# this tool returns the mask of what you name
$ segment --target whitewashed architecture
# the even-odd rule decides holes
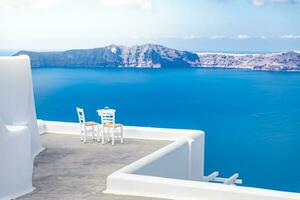
[[[107,189],[103,192],[115,194],[141,196],[169,199],[182,200],[300,200],[300,193],[295,193],[255,188],[236,185],[242,181],[238,179],[235,174],[231,177],[223,178],[216,177],[218,173],[213,173],[207,176],[204,175],[204,146],[205,140],[203,131],[140,127],[124,126],[124,138],[160,140],[172,141],[172,143],[133,163],[113,173],[107,177]],[[77,123],[56,122],[50,121],[44,121],[45,132],[62,134],[79,135],[80,129]],[[207,182],[209,180],[213,180],[221,183]],[[220,163],[220,169],[222,164]]]
[[[43,148],[40,141],[35,111],[31,73],[31,69],[29,57],[25,56],[19,56],[17,57],[0,57],[0,140],[0,199],[10,199],[32,191],[34,189],[32,186],[32,175],[34,158]]]

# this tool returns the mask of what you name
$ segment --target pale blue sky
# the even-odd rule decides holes
[[[205,51],[275,51],[300,50],[300,0],[294,0],[88,0],[0,0],[0,49],[16,49],[55,50],[77,48],[91,48],[114,44],[130,45],[148,43],[157,43],[184,50]]]

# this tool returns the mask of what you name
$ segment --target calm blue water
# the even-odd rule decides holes
[[[250,186],[273,189],[300,192],[300,73],[276,73],[230,70],[185,69],[163,70],[118,69],[80,69],[46,68],[42,69],[33,69],[34,88],[38,118],[48,120],[77,121],[75,106],[85,107],[87,117],[91,120],[99,120],[95,110],[107,106],[118,109],[117,117],[119,121],[127,125],[195,129],[201,129],[206,131],[206,157],[205,170],[207,174],[216,170],[220,172],[223,177],[229,176],[236,172],[240,173],[245,186]]]

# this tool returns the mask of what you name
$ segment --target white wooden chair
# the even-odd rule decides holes
[[[115,114],[116,110],[112,109],[102,109],[97,111],[99,116],[101,117],[101,121],[102,137],[102,144],[104,144],[107,139],[107,133],[108,135],[109,137],[108,142],[110,138],[112,142],[112,145],[114,145],[115,141],[115,139],[120,139],[120,142],[123,143],[123,125],[118,123],[115,123]],[[108,128],[109,132],[108,133],[106,131]]]
[[[77,112],[80,126],[80,137],[82,142],[86,143],[87,133],[87,127],[90,127],[92,132],[92,140],[96,139],[95,138],[95,126],[97,129],[97,140],[99,143],[100,139],[100,134],[99,127],[97,123],[93,121],[87,121],[86,123],[85,117],[84,110],[81,108],[76,107]]]

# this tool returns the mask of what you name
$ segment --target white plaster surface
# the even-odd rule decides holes
[[[201,181],[204,175],[204,132],[195,130],[187,130],[169,129],[140,127],[124,126],[124,138],[164,140],[174,141],[172,143],[132,163],[113,173],[107,177],[107,187],[105,192],[114,194],[139,196],[183,200],[277,200],[300,200],[300,193],[285,192],[240,186],[234,186],[217,183],[210,183]],[[75,123],[53,122],[45,121],[46,132],[51,132],[67,134],[79,134],[79,126]]]
[[[32,186],[32,178],[33,162],[34,158],[43,148],[39,138],[35,109],[30,61],[28,56],[17,56],[15,57],[0,57],[0,125],[0,199],[11,199],[24,194],[30,192],[34,189]]]

